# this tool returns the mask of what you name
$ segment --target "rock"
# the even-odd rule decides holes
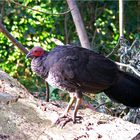
[[[11,77],[6,73],[0,69],[0,92],[3,93],[7,93],[12,95],[13,96],[20,96],[18,97],[23,98],[27,96],[28,97],[32,97],[32,96],[24,86],[20,84],[17,80]]]
[[[0,92],[0,104],[8,104],[13,102],[17,102],[17,101],[19,97],[20,96],[13,96],[10,94],[3,92],[4,93]]]
[[[52,101],[48,103],[44,103],[46,108],[44,112],[37,103],[42,102],[36,99],[16,80],[12,78],[7,74],[1,71],[0,72],[0,81],[5,81],[0,84],[1,88],[0,99],[1,106],[0,107],[0,140],[59,140],[85,140],[83,139],[90,140],[131,140],[137,137],[140,132],[140,126],[123,120],[119,118],[110,116],[105,114],[96,112],[90,109],[79,109],[78,115],[83,117],[80,123],[74,124],[71,122],[67,123],[63,129],[60,129],[58,126],[52,125],[60,114],[65,110],[67,103],[60,101]],[[9,102],[7,105],[7,101]],[[72,111],[69,112],[72,113]],[[12,83],[12,88],[11,86]]]

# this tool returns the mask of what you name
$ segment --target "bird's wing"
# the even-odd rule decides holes
[[[66,79],[79,85],[83,86],[99,88],[99,89],[108,87],[113,84],[113,83],[116,78],[118,69],[115,63],[111,61],[103,56],[95,53],[91,51],[87,50],[83,49],[85,50],[74,52],[75,51],[71,51],[74,53],[70,53],[63,57],[61,59],[59,62],[61,65],[63,76]]]
[[[108,87],[113,83],[115,78],[116,78],[116,74],[118,70],[117,67],[114,62],[111,61],[103,56],[93,52],[94,51],[89,51],[89,50],[77,47],[61,47],[59,48],[61,49],[57,48],[48,55],[47,60],[47,65],[50,65],[51,71],[52,72],[54,76],[58,77],[58,79],[67,81],[67,82],[79,85],[81,87],[89,88],[89,89],[94,87],[96,91],[96,89],[103,89]]]

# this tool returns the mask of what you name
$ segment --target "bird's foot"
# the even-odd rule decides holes
[[[54,124],[55,125],[60,126],[58,127],[62,128],[69,122],[73,121],[72,117],[69,116],[69,115],[66,115],[59,117]]]
[[[81,123],[82,116],[81,118],[81,116],[71,117],[71,116],[67,114],[67,115],[60,116],[53,125],[53,126],[56,125],[60,127],[61,128],[63,128],[66,124],[70,122],[77,123]]]

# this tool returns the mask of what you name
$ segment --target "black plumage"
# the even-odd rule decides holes
[[[75,100],[77,100],[76,103],[73,118],[74,122],[80,103],[81,103],[82,93],[97,93],[101,91],[105,92],[107,96],[116,101],[124,104],[131,107],[140,107],[140,79],[119,70],[116,64],[112,61],[103,56],[96,53],[90,50],[78,47],[68,46],[58,46],[49,52],[44,51],[41,47],[34,47],[27,55],[27,57],[33,57],[31,64],[32,70],[35,72],[49,83],[54,86],[58,87],[60,89],[68,91],[71,95],[71,100],[64,114],[68,112],[72,105]]]
[[[105,90],[104,91],[108,97],[109,97],[113,100],[117,102],[122,103],[127,106],[130,107],[135,107],[133,108],[138,107],[136,108],[140,107],[140,79],[135,77],[132,75],[131,74],[120,71],[119,72],[118,80],[109,88]]]

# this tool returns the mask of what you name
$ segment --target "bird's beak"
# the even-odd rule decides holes
[[[26,58],[32,58],[32,52],[29,52],[26,56]]]

